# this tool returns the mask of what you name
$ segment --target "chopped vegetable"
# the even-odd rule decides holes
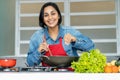
[[[101,53],[99,49],[94,49],[89,52],[83,52],[80,57],[78,61],[77,62],[73,62],[71,63],[71,67],[76,71],[74,72],[85,73],[100,73],[104,72],[104,68],[106,64],[106,56]]]

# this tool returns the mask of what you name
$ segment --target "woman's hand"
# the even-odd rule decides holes
[[[71,43],[71,42],[75,42],[76,41],[76,37],[72,36],[70,33],[66,33],[68,34],[65,34],[64,39],[66,45],[67,43],[67,45]]]
[[[48,51],[48,44],[46,42],[42,42],[44,43],[41,43],[38,49],[39,52],[41,53],[47,51]]]
[[[38,49],[38,51],[42,53],[43,52],[48,51],[48,45],[46,41],[45,36],[43,36],[43,41],[40,45]]]

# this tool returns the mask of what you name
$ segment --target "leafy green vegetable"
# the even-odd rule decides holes
[[[73,62],[71,63],[71,67],[76,71],[74,72],[85,73],[100,73],[104,72],[104,67],[106,64],[106,56],[101,53],[99,49],[94,49],[89,52],[83,52],[80,57],[78,61],[77,62]]]

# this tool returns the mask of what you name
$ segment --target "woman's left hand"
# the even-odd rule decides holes
[[[71,43],[71,42],[75,42],[76,41],[76,37],[72,36],[70,33],[66,33],[68,34],[65,34],[64,39],[66,45],[67,43],[67,45]]]

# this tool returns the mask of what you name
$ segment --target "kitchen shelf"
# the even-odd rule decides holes
[[[115,29],[117,27],[114,25],[93,25],[91,26],[71,26],[72,28],[77,29]],[[42,28],[38,26],[36,26],[32,27],[34,26],[31,26],[27,27],[20,27],[20,30],[37,30]]]
[[[75,13],[70,13],[71,17],[72,16],[85,15],[108,15],[115,14],[115,11],[111,11],[113,12],[81,12],[77,13],[79,12]],[[39,13],[33,13],[29,14],[20,14],[20,17],[34,17],[39,16]],[[61,14],[64,15],[64,13]]]
[[[73,28],[78,29],[111,29],[111,28],[115,29],[117,27],[114,25],[91,25],[89,26],[72,26]]]
[[[43,3],[47,1],[48,0],[44,1],[46,0],[26,0],[22,1],[22,0],[20,2],[21,4],[28,3],[26,4],[33,3],[42,3],[43,1]],[[53,2],[64,2],[64,0],[50,0]]]
[[[116,14],[115,11],[110,11],[112,12],[81,12],[77,13],[79,12],[75,13],[70,13],[71,17],[72,16],[85,15],[107,15]]]
[[[70,0],[70,2],[90,2],[103,1],[115,1],[113,0]]]
[[[119,54],[115,53],[102,53],[106,56],[120,56]],[[27,57],[27,54],[23,53],[22,52],[20,56],[15,56],[18,57]],[[83,52],[78,53],[79,56],[83,55],[81,53]]]
[[[30,41],[28,40],[23,40],[25,41],[20,41],[20,44],[29,44]]]
[[[117,42],[117,40],[115,39],[93,39],[93,42],[98,43],[110,43]]]
[[[120,56],[119,54],[115,53],[102,53],[106,56],[110,56],[108,57],[113,56]],[[80,57],[82,54],[79,54]]]
[[[37,16],[38,18],[39,14],[37,13],[33,13],[29,14],[20,14],[20,17],[36,17]]]
[[[39,13],[28,13],[30,14],[26,13],[22,14],[24,13],[20,14],[20,17],[38,17],[39,15]],[[61,15],[64,15],[64,13],[61,13]]]
[[[37,26],[33,27],[20,27],[20,30],[38,30],[42,28],[38,26]]]
[[[93,42],[98,43],[108,43],[117,42],[117,40],[115,39],[93,39]],[[21,39],[20,44],[29,44],[29,40],[22,40]]]

